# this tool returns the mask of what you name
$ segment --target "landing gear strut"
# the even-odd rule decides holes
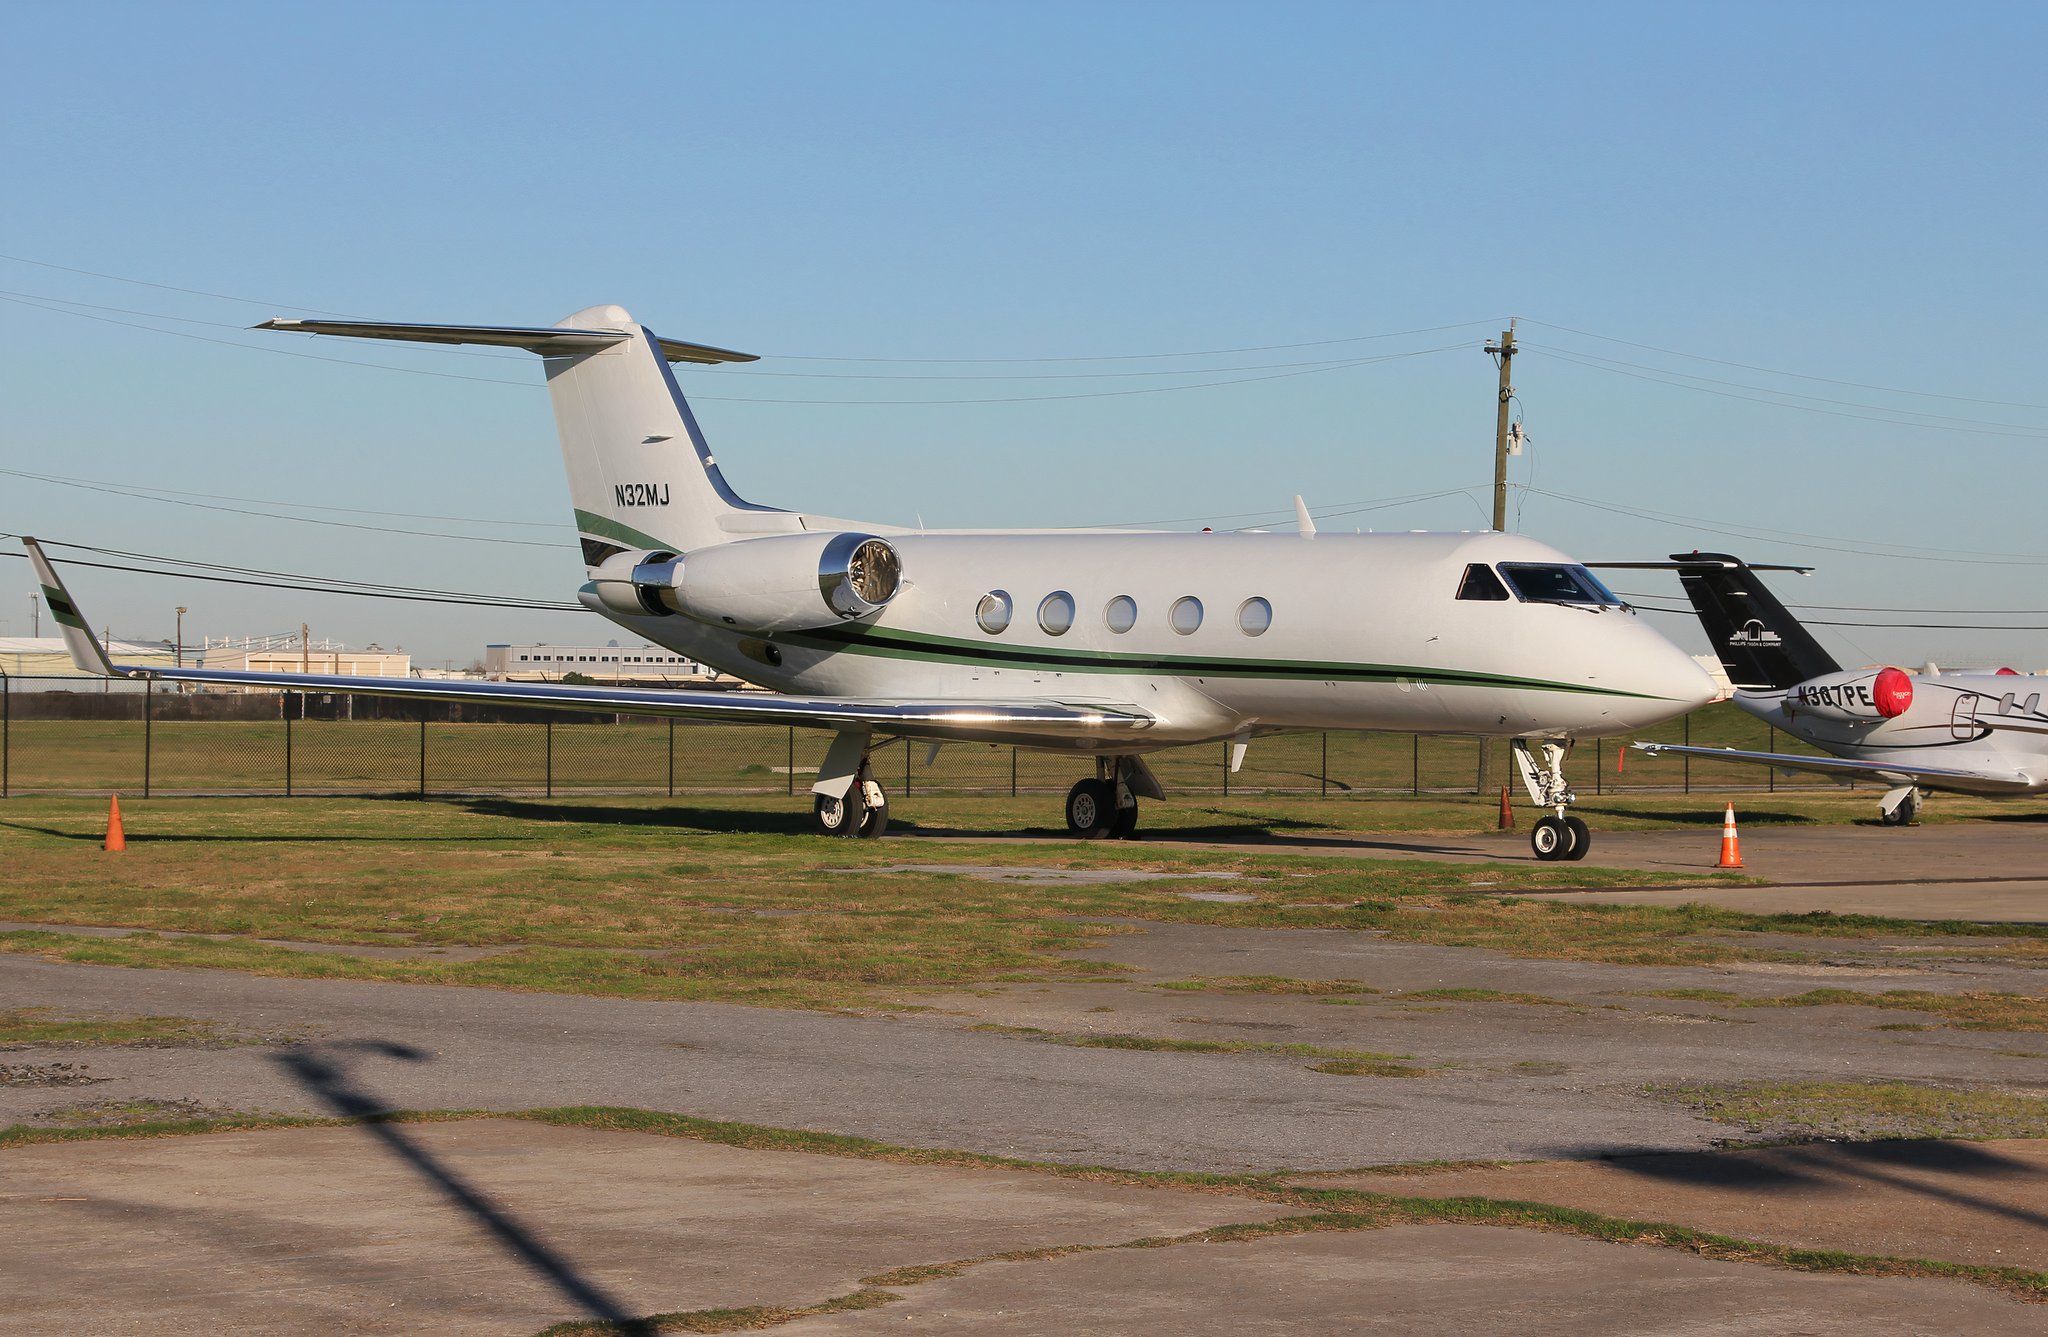
[[[1097,758],[1097,777],[1076,782],[1066,798],[1066,816],[1070,833],[1081,839],[1133,839],[1139,818],[1138,798],[1141,793],[1157,794],[1157,784],[1136,757]]]
[[[1577,798],[1564,779],[1562,766],[1572,747],[1569,741],[1540,740],[1541,760],[1533,756],[1529,740],[1511,739],[1511,749],[1519,772],[1532,803],[1539,808],[1551,808],[1554,812],[1539,819],[1531,831],[1531,849],[1543,861],[1583,860],[1591,845],[1590,830],[1585,822],[1567,811]]]
[[[1923,800],[1916,786],[1904,786],[1887,792],[1880,801],[1880,821],[1886,826],[1903,826],[1911,824],[1915,820]]]

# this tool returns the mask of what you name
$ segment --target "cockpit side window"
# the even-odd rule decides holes
[[[1585,566],[1530,563],[1502,563],[1499,570],[1523,601],[1594,606],[1623,606],[1623,601],[1606,587]]]
[[[1467,566],[1456,599],[1467,601],[1507,601],[1512,597],[1490,566],[1475,563]]]

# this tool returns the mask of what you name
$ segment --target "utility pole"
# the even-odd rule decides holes
[[[1516,319],[1511,318],[1509,328],[1502,333],[1499,344],[1488,343],[1485,351],[1496,359],[1499,372],[1494,458],[1494,482],[1492,528],[1498,532],[1505,532],[1507,512],[1507,466],[1510,442],[1510,407],[1514,392],[1511,377],[1511,363],[1516,351],[1515,330]]]
[[[178,605],[175,609],[176,619],[176,639],[175,666],[182,670],[182,620],[189,608]]]
[[[1511,366],[1515,350],[1515,318],[1511,318],[1508,329],[1502,332],[1499,342],[1486,344],[1485,351],[1496,360],[1498,374],[1494,463],[1492,529],[1497,532],[1505,532],[1507,516],[1507,470],[1510,440],[1510,409],[1514,392],[1511,375]],[[1479,744],[1475,789],[1483,797],[1492,787],[1492,740],[1481,737]]]
[[[39,636],[39,607],[38,596],[32,591],[29,596],[31,616],[31,634],[33,638]]]
[[[302,622],[301,630],[302,650],[302,674],[310,674],[310,639],[309,626]]]

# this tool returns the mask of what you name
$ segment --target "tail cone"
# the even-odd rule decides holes
[[[1740,869],[1744,866],[1741,858],[1736,820],[1731,802],[1726,809],[1719,862],[1716,866],[1722,869]]]
[[[110,852],[120,852],[125,850],[126,845],[118,795],[112,795],[110,799],[110,804],[107,827],[103,845],[104,850]]]

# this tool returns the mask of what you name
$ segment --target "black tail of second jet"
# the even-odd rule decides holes
[[[1683,586],[1722,665],[1737,688],[1756,690],[1784,689],[1818,675],[1837,671],[1840,666],[1764,585],[1750,566],[1729,554],[1696,553],[1671,555]]]

